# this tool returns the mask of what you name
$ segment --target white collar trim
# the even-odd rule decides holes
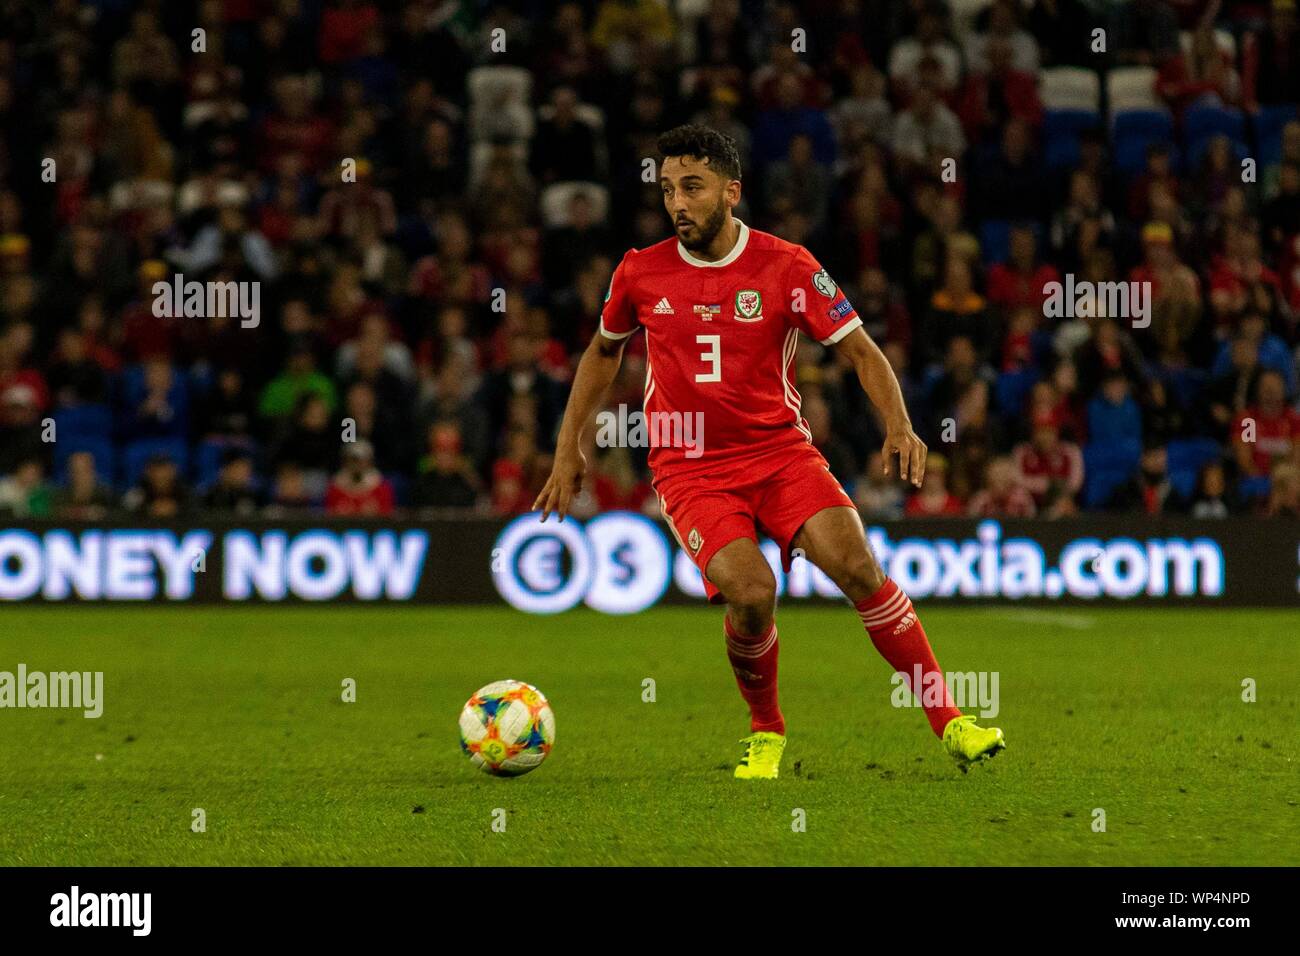
[[[749,236],[749,229],[743,221],[734,219],[738,226],[738,237],[736,243],[727,255],[716,261],[707,261],[696,258],[678,240],[677,249],[683,261],[692,266],[704,268],[718,268],[726,266],[735,261],[745,250]]]

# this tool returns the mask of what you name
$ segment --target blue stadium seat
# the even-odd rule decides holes
[[[1255,116],[1253,124],[1257,153],[1261,164],[1271,164],[1280,161],[1282,130],[1290,120],[1300,119],[1300,106],[1293,104],[1261,107]]]
[[[1183,139],[1189,145],[1200,140],[1223,134],[1235,141],[1244,142],[1246,135],[1245,115],[1240,109],[1218,106],[1205,105],[1190,107],[1185,113],[1183,119]]]
[[[196,446],[193,462],[193,477],[196,487],[203,489],[209,488],[215,480],[219,471],[221,454],[226,446],[224,442],[209,439],[203,441]]]
[[[995,388],[995,402],[998,410],[1003,416],[1016,417],[1020,416],[1024,402],[1030,391],[1041,378],[1041,370],[1035,367],[1031,367],[1015,372],[1003,372],[998,377]]]
[[[998,220],[990,219],[983,222],[980,227],[980,242],[983,262],[987,264],[1005,262],[1009,254],[1009,239],[1011,224],[1010,220]]]
[[[1088,510],[1096,510],[1103,509],[1116,492],[1127,483],[1135,472],[1112,469],[1086,469],[1083,490],[1083,507]]]
[[[390,483],[393,489],[395,505],[399,507],[405,507],[410,504],[411,482],[407,475],[399,472],[387,472],[383,475]]]
[[[1164,376],[1166,388],[1170,396],[1184,409],[1190,409],[1196,407],[1209,381],[1209,374],[1205,369],[1190,367],[1169,370]]]
[[[131,365],[122,370],[119,391],[120,410],[123,416],[121,425],[128,428],[134,419],[135,411],[146,395],[144,367],[140,365]],[[167,397],[177,414],[168,429],[172,436],[179,439],[184,437],[188,428],[191,380],[183,370],[173,367],[173,385]]]
[[[138,364],[126,365],[120,372],[118,380],[119,392],[125,402],[130,403],[137,401],[144,395],[144,373],[143,366]]]
[[[1111,440],[1090,442],[1084,447],[1085,466],[1123,471],[1137,468],[1141,455],[1141,444],[1135,439],[1115,439]]]
[[[209,363],[201,363],[188,370],[185,374],[187,389],[191,395],[200,396],[208,394],[214,386],[215,380],[215,370]]]
[[[1116,112],[1112,119],[1111,137],[1114,143],[1135,136],[1140,136],[1148,140],[1168,140],[1172,138],[1173,130],[1172,118],[1168,112],[1161,110],[1133,109]]]
[[[1252,477],[1243,477],[1239,479],[1237,487],[1238,494],[1245,502],[1260,498],[1265,498],[1271,493],[1271,481],[1269,476],[1263,475]]]
[[[1101,123],[1101,115],[1098,111],[1079,109],[1049,109],[1044,112],[1043,127],[1043,135],[1049,139],[1061,135],[1069,135],[1076,138],[1082,132],[1100,127]]]
[[[1183,170],[1187,175],[1195,174],[1215,136],[1209,136],[1190,143],[1186,153],[1186,160]],[[1232,140],[1232,151],[1237,165],[1249,155],[1249,148],[1244,141]]]
[[[981,223],[979,236],[983,262],[987,265],[1005,262],[1009,256],[1009,247],[1010,233],[1015,226],[1027,225],[1033,233],[1041,250],[1045,239],[1042,224],[1036,221],[986,220]]]
[[[1115,492],[1134,476],[1137,470],[1141,453],[1140,444],[1134,440],[1091,442],[1083,448],[1085,475],[1083,494],[1083,502],[1086,509],[1101,509]]]
[[[926,367],[923,371],[918,391],[922,402],[929,405],[934,389],[946,373],[941,363],[935,363]]]
[[[60,431],[53,450],[54,468],[53,476],[56,482],[61,484],[66,481],[68,459],[75,453],[84,451],[93,454],[96,473],[102,483],[112,486],[114,482],[115,450],[110,435],[106,432],[99,434],[76,435],[66,434]]]
[[[1055,170],[1071,168],[1077,166],[1081,158],[1081,144],[1077,135],[1070,133],[1058,133],[1047,138],[1044,150],[1044,159],[1048,168]]]
[[[256,457],[257,445],[251,439],[242,441],[216,438],[202,440],[195,448],[192,464],[194,485],[200,489],[210,488],[217,478],[220,470],[222,455],[229,449],[238,448]]]
[[[1116,169],[1125,176],[1131,176],[1141,172],[1145,168],[1148,148],[1153,142],[1164,142],[1158,137],[1132,136],[1114,146],[1114,156]],[[1175,146],[1169,146],[1170,167],[1176,170],[1181,169],[1180,162],[1181,151]]]
[[[1173,131],[1172,117],[1163,110],[1134,109],[1117,112],[1113,117],[1111,131],[1113,153],[1116,167],[1126,175],[1139,172],[1145,167],[1147,149],[1154,142],[1170,142]]]
[[[1219,443],[1213,439],[1205,438],[1171,440],[1166,449],[1167,462],[1166,467],[1167,474],[1174,491],[1183,498],[1189,498],[1194,494],[1200,471],[1206,464],[1219,458],[1223,452]]]
[[[53,413],[58,441],[70,437],[109,436],[112,430],[112,415],[109,406],[101,404],[86,404],[61,408]]]
[[[122,482],[124,487],[131,487],[137,483],[149,458],[156,454],[162,454],[172,459],[177,465],[182,476],[187,473],[188,461],[188,448],[184,440],[176,439],[139,439],[128,444],[125,449],[122,462]]]

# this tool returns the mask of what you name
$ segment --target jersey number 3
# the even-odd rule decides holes
[[[708,350],[700,354],[700,359],[712,366],[710,371],[696,373],[695,378],[696,383],[708,383],[721,381],[720,335],[696,335],[696,343],[708,346]]]

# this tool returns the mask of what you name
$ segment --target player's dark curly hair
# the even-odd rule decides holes
[[[704,125],[689,124],[676,127],[661,134],[656,143],[662,158],[688,156],[707,161],[709,167],[728,180],[741,180],[740,158],[733,138]]]

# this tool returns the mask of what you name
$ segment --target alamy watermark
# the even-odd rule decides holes
[[[704,412],[664,412],[654,411],[647,413],[637,410],[629,411],[627,404],[620,404],[616,411],[606,410],[596,415],[596,444],[600,447],[661,447],[682,448],[687,459],[700,458],[704,449]]]
[[[16,672],[0,671],[0,708],[60,708],[83,709],[83,716],[88,719],[101,717],[103,710],[103,672],[54,672],[28,671],[25,664],[19,663]]]
[[[151,313],[156,317],[214,318],[221,317],[241,318],[241,328],[256,328],[260,323],[260,281],[186,282],[182,273],[176,273],[170,282],[160,280],[151,287],[154,297]]]
[[[897,708],[918,706],[929,707],[953,706],[972,709],[979,707],[979,717],[994,718],[1000,710],[999,695],[1000,674],[996,671],[949,672],[945,674],[938,671],[923,672],[920,664],[915,664],[911,675],[904,671],[894,671],[890,679],[894,689],[891,693],[891,704]]]
[[[1066,273],[1064,283],[1053,281],[1042,286],[1046,296],[1043,303],[1043,313],[1046,318],[1085,318],[1094,316],[1131,319],[1132,328],[1147,328],[1151,322],[1152,291],[1150,281],[1122,281],[1108,282],[1076,281],[1073,273]]]
[[[129,927],[135,937],[148,936],[151,931],[151,912],[152,894],[148,892],[98,893],[80,891],[79,885],[72,885],[68,893],[57,893],[51,896],[50,925],[54,927]]]

